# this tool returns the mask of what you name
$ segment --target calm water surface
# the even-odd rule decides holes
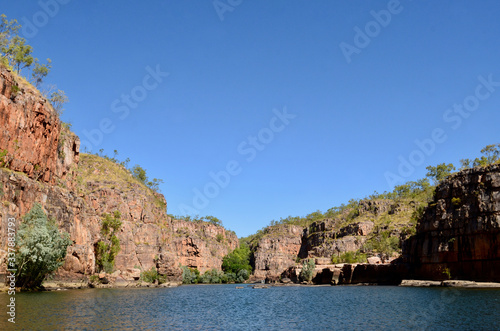
[[[0,293],[1,313],[0,330],[245,330],[315,330],[338,329],[376,330],[382,329],[395,330],[407,329],[444,330],[500,330],[500,290],[424,288],[347,286],[329,287],[273,287],[266,289],[236,289],[234,285],[200,285],[166,289],[98,289],[16,294],[16,324],[14,329],[5,314],[8,294]]]

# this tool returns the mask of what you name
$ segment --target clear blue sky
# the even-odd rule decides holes
[[[66,91],[70,101],[63,116],[84,141],[86,132],[96,132],[103,120],[102,142],[87,144],[94,152],[102,148],[110,155],[116,148],[121,159],[129,158],[146,169],[149,176],[163,179],[162,191],[168,201],[168,212],[176,215],[184,212],[182,205],[193,207],[194,190],[208,189],[209,201],[197,201],[199,215],[215,215],[240,236],[246,236],[267,225],[271,220],[290,215],[303,216],[319,209],[325,211],[348,200],[391,189],[393,182],[386,179],[389,172],[406,181],[425,177],[425,166],[446,162],[458,163],[461,158],[476,157],[485,145],[499,142],[500,104],[500,37],[499,2],[495,1],[391,1],[230,1],[219,1],[219,13],[211,1],[71,1],[65,0],[3,1],[1,12],[33,29],[24,32],[39,59],[51,58],[54,66],[47,80]],[[431,139],[436,128],[435,149],[428,145],[427,154],[419,152],[415,140]],[[228,162],[233,175],[217,184],[209,174],[226,170]],[[273,118],[285,109],[296,117],[283,121]],[[407,160],[412,156],[413,169],[401,168],[401,157]],[[146,68],[163,73],[154,81]],[[121,96],[133,95],[127,102]]]

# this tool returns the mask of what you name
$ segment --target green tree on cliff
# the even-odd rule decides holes
[[[481,150],[482,155],[481,158],[476,158],[474,161],[473,165],[476,166],[484,166],[496,163],[499,159],[500,155],[500,144],[493,144],[485,147]]]
[[[46,64],[40,64],[39,60],[35,57],[34,63],[34,67],[32,71],[32,76],[33,82],[37,88],[39,87],[43,80],[48,74],[50,72],[51,66],[51,59],[48,58]]]
[[[33,47],[27,44],[26,39],[19,35],[19,31],[21,27],[16,20],[8,20],[6,16],[3,13],[0,17],[0,62],[5,66],[14,70],[19,74],[20,74],[23,69],[31,69],[31,82],[38,88],[40,87],[44,79],[50,71],[51,67],[51,60],[47,59],[47,64],[41,64],[38,59],[33,56]],[[50,90],[42,93],[52,103],[61,101],[63,99],[57,99],[58,95],[64,95],[64,92],[57,90],[55,95],[51,95]],[[57,109],[61,111],[57,106],[53,106]]]
[[[426,168],[428,172],[426,176],[433,180],[435,184],[437,184],[444,179],[450,175],[455,168],[456,167],[452,164],[447,164],[443,163],[436,166],[429,166]]]
[[[17,247],[16,260],[16,286],[26,289],[36,288],[40,287],[46,275],[58,269],[63,263],[67,249],[71,242],[67,233],[60,233],[54,220],[49,220],[47,216],[44,212],[40,204],[36,203],[30,211],[24,216],[17,232],[16,243]]]
[[[17,24],[17,20],[10,20],[12,21],[7,20],[6,16],[7,15],[4,14],[0,15],[0,49],[4,49],[8,44],[11,38],[17,34],[21,26]]]
[[[120,219],[121,215],[119,211],[115,211],[113,215],[105,213],[103,215],[101,230],[102,239],[96,245],[96,266],[98,271],[104,271],[110,274],[114,269],[115,259],[121,248],[120,246],[120,242],[116,234],[119,230],[122,224]]]

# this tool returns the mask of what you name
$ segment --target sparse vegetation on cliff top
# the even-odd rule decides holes
[[[22,26],[15,20],[8,20],[4,13],[0,17],[0,65],[12,70],[17,84],[21,85],[34,91],[39,92],[49,101],[60,117],[64,109],[64,105],[69,101],[64,92],[53,85],[43,86],[43,80],[49,73],[52,66],[52,62],[49,58],[45,64],[40,63],[38,59],[33,56],[33,47],[27,44],[25,39],[18,34]],[[26,71],[26,75],[31,77],[29,81],[21,75]],[[15,92],[20,90],[19,86],[15,85],[13,90]]]

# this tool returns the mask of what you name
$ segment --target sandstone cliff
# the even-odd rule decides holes
[[[102,214],[120,211],[122,223],[118,236],[121,249],[116,259],[116,268],[124,279],[138,273],[137,269],[145,270],[157,265],[160,272],[173,278],[180,278],[179,264],[197,268],[202,272],[212,268],[221,269],[222,257],[238,246],[238,240],[235,234],[219,226],[203,222],[195,223],[170,219],[166,214],[167,205],[164,196],[154,192],[135,179],[123,166],[101,157],[79,153],[79,139],[62,124],[53,108],[36,90],[5,69],[0,69],[0,151],[5,155],[0,161],[0,273],[5,271],[5,260],[7,244],[7,219],[13,216],[19,225],[22,216],[37,202],[41,203],[50,218],[55,218],[61,230],[69,233],[73,244],[69,247],[65,263],[58,273],[61,277],[84,278],[95,272],[95,246],[101,238]]]
[[[361,200],[355,211],[349,209],[334,218],[329,218],[314,222],[307,226],[302,226],[287,224],[280,224],[268,227],[252,240],[251,247],[254,254],[254,278],[275,281],[283,277],[296,279],[292,274],[300,272],[301,268],[300,261],[307,258],[315,258],[317,270],[328,269],[333,273],[332,257],[340,257],[347,252],[364,252],[376,258],[370,260],[374,263],[389,262],[398,256],[398,250],[388,253],[370,245],[378,240],[386,240],[390,237],[398,242],[401,233],[412,227],[412,214],[421,202],[415,201],[396,201],[384,199],[375,199],[373,200]]]
[[[24,173],[31,178],[52,184],[64,180],[72,165],[78,162],[79,140],[67,131],[61,129],[61,123],[56,112],[47,100],[41,96],[39,92],[21,79],[5,69],[0,69],[0,122],[2,126],[0,133],[0,149],[6,153],[1,162],[10,169]]]
[[[412,268],[412,276],[421,279],[443,280],[447,278],[483,281],[500,281],[500,164],[487,167],[468,169],[451,176],[440,184],[436,189],[434,199],[429,205],[419,222],[417,228],[417,234],[409,239],[403,246],[403,255]]]
[[[260,241],[253,247],[254,253],[254,276],[258,279],[265,279],[278,280],[282,272],[295,264],[302,244],[303,228],[299,226],[289,225],[281,225],[270,228]]]

